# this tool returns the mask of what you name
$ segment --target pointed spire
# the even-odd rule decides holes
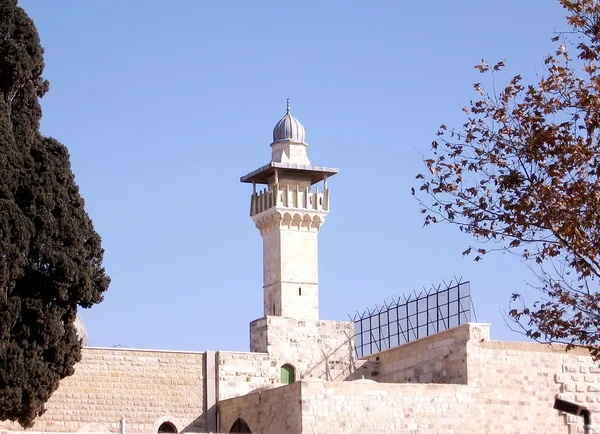
[[[276,125],[273,131],[273,142],[276,142],[280,140],[290,140],[301,143],[305,143],[305,131],[300,122],[291,115],[290,100],[288,96],[287,101],[287,110],[285,114]]]

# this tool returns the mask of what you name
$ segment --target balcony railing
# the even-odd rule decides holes
[[[251,198],[251,210],[250,215],[253,216],[273,207],[280,207],[320,211],[329,211],[329,189],[326,188],[323,192],[319,192],[317,188],[313,191],[309,186],[303,189],[298,186],[292,186],[286,185],[282,187],[277,183],[263,190],[253,194]]]

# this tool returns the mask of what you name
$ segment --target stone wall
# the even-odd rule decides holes
[[[551,346],[532,343],[488,341],[479,342],[474,340],[468,343],[468,381],[473,390],[475,400],[480,403],[485,414],[496,414],[500,417],[488,417],[486,422],[489,427],[497,432],[504,428],[511,429],[515,432],[525,426],[533,426],[540,427],[538,432],[544,432],[541,428],[554,429],[546,432],[576,433],[582,427],[582,418],[563,415],[556,421],[556,411],[552,409],[554,398],[558,397],[587,406],[592,412],[593,424],[597,427],[600,422],[600,369],[584,350],[574,350],[567,353],[564,346]],[[510,405],[519,408],[519,412],[510,412]],[[568,425],[569,431],[564,429]]]
[[[218,352],[218,398],[222,400],[246,394],[254,390],[261,390],[281,386],[281,368],[285,363],[294,366],[297,379],[312,378],[320,378],[332,381],[342,381],[350,378],[371,377],[376,369],[371,361],[354,359],[353,325],[351,322],[299,320],[295,319],[270,316],[251,322],[251,353],[237,352]]]
[[[600,367],[582,350],[566,352],[564,347],[526,343],[490,341],[488,324],[468,324],[356,361],[350,340],[352,323],[325,321],[312,322],[270,317],[256,322],[253,338],[254,345],[265,345],[272,353],[208,352],[204,353],[84,348],[82,361],[75,366],[75,375],[64,380],[47,405],[48,410],[31,430],[49,432],[118,432],[121,418],[125,418],[129,433],[156,432],[161,422],[172,422],[179,431],[202,432],[213,430],[216,419],[216,397],[220,400],[219,407],[222,432],[226,432],[238,417],[243,418],[255,432],[322,433],[439,433],[576,433],[581,427],[581,419],[560,414],[551,408],[556,396],[588,406],[597,427],[600,421]],[[284,386],[280,382],[280,368],[286,362],[297,367],[299,382]],[[19,426],[0,422],[0,429],[20,431]],[[357,379],[365,375],[357,381],[324,381]],[[207,421],[210,410],[215,416]]]
[[[354,355],[353,322],[300,320],[289,318],[268,316],[254,321],[250,324],[251,346],[251,352],[267,352],[274,363],[278,366],[288,363],[296,368],[296,378],[321,378],[330,381],[342,381],[352,374],[362,362],[357,362]]]
[[[230,352],[225,352],[221,351],[217,353],[217,395],[219,400],[222,400],[246,394],[254,390],[259,390],[279,386],[279,370],[275,361],[272,361],[268,354],[264,353]]]
[[[302,404],[302,432],[316,434],[376,433],[381,434],[403,433],[436,434],[442,433],[447,434],[469,432],[486,432],[472,430],[471,412],[472,404],[471,392],[467,386],[461,385],[386,384],[376,383],[369,380],[359,380],[346,382],[327,383],[307,382],[302,384],[301,396]]]
[[[254,433],[299,433],[303,432],[302,428],[301,413],[300,391],[302,383],[298,382],[292,384],[268,390],[254,392],[247,395],[223,401],[219,403],[220,425],[219,433],[229,433],[232,426],[238,418],[243,419]]]
[[[367,356],[366,360],[378,363],[378,376],[364,378],[371,378],[383,383],[442,383],[467,384],[467,343],[471,338],[485,339],[489,340],[489,324],[466,324],[384,351]]]
[[[251,217],[260,231],[263,238],[263,277],[264,299],[264,315],[272,315],[302,319],[319,320],[318,297],[318,233],[326,212],[322,210],[287,208],[280,203],[277,207],[271,207]],[[271,199],[273,192],[261,196],[262,201]]]
[[[221,425],[220,432],[227,433],[237,418],[243,418],[254,433],[311,433],[315,434],[360,433],[460,433],[471,425],[469,421],[472,398],[468,386],[458,385],[382,384],[369,380],[338,382],[310,379],[289,385],[220,402]]]
[[[563,346],[552,347],[533,343],[489,341],[489,326],[485,324],[468,324],[373,356],[367,363],[378,364],[381,374],[374,377],[378,382],[368,380],[328,382],[316,379],[301,380],[299,395],[295,393],[297,384],[261,391],[262,402],[276,403],[276,407],[261,407],[264,415],[271,411],[274,418],[282,408],[294,423],[285,427],[278,422],[270,427],[262,420],[253,428],[250,409],[258,404],[249,395],[224,401],[220,405],[227,410],[227,424],[242,416],[255,432],[322,433],[460,433],[464,432],[494,434],[530,432],[535,433],[564,434],[581,432],[582,418],[561,414],[552,408],[556,396],[585,405],[592,411],[594,424],[600,423],[600,367],[583,351],[566,352]],[[301,429],[293,430],[297,425],[296,402],[301,402]],[[428,379],[428,372],[441,383],[416,383]],[[414,382],[408,383],[408,374],[414,370]]]
[[[206,428],[205,412],[204,353],[154,351],[101,348],[83,348],[82,359],[75,367],[75,374],[63,380],[47,404],[47,412],[37,420],[32,430],[36,431],[89,432],[119,432],[121,417],[126,419],[127,431],[132,433],[147,432],[156,433],[160,424],[167,421],[173,423],[179,431],[205,432]],[[0,429],[21,430],[18,425],[0,422]]]
[[[313,223],[311,214],[303,212],[299,214],[294,212],[284,214],[280,229],[281,247],[280,257],[281,265],[280,289],[281,293],[281,316],[300,319],[319,320],[318,251],[318,235],[320,223]]]

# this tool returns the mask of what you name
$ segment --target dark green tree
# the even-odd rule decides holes
[[[78,306],[87,308],[101,301],[110,281],[102,265],[103,252],[99,235],[95,232],[74,179],[66,147],[54,139],[42,136],[38,130],[42,113],[39,100],[48,90],[48,83],[42,76],[44,67],[43,52],[35,25],[15,0],[0,0],[0,420],[18,421],[24,427],[31,426],[35,418],[43,413],[45,403],[57,388],[61,379],[73,374],[75,363],[80,360],[81,345],[74,326]]]

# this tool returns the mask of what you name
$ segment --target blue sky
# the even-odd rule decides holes
[[[103,303],[82,312],[92,345],[185,350],[248,350],[248,322],[262,316],[262,241],[248,214],[251,186],[239,183],[239,177],[269,162],[271,130],[285,112],[285,98],[291,95],[292,113],[305,125],[312,164],[341,168],[330,182],[332,210],[320,235],[320,303],[322,319],[346,320],[349,315],[390,298],[460,276],[470,281],[478,321],[492,323],[492,338],[506,340],[524,339],[507,328],[500,311],[507,308],[511,292],[526,292],[531,300],[537,295],[526,290],[527,268],[512,256],[494,255],[477,264],[460,254],[471,241],[449,226],[423,228],[419,207],[409,191],[423,167],[419,153],[427,151],[439,125],[459,126],[464,119],[461,109],[474,96],[471,85],[481,79],[473,66],[483,59],[507,62],[507,71],[496,79],[499,86],[517,72],[530,79],[540,72],[554,29],[564,28],[564,13],[556,0],[459,1],[253,1],[57,1],[21,0],[21,4],[35,21],[45,50],[46,76],[52,86],[43,101],[42,133],[56,137],[69,148],[76,178],[106,252],[105,265],[113,283]]]

